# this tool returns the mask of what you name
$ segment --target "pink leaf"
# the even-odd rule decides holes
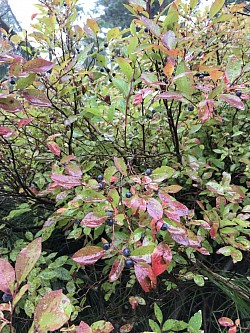
[[[116,281],[118,279],[124,268],[124,258],[116,259],[112,266],[109,276],[109,281],[112,282]]]
[[[90,326],[83,321],[81,321],[79,326],[78,327],[77,333],[92,333],[92,330]]]
[[[80,167],[77,165],[73,163],[69,163],[65,168],[65,171],[68,175],[73,176],[80,178],[82,176],[82,172]]]
[[[28,89],[23,92],[23,96],[27,101],[36,106],[47,107],[51,106],[51,103],[46,95],[41,91],[37,89]]]
[[[176,45],[176,37],[174,32],[170,30],[168,30],[162,37],[161,39],[164,46],[171,50],[172,49],[174,49]]]
[[[1,289],[4,293],[11,294],[13,291],[15,279],[15,273],[14,269],[10,264],[10,263],[5,260],[1,258],[0,259],[0,291]]]
[[[157,200],[153,198],[149,198],[147,201],[147,211],[149,215],[153,218],[157,220],[161,219],[163,214],[163,209],[161,203],[157,201]]]
[[[53,181],[54,181],[56,186],[61,186],[65,188],[70,189],[73,187],[81,185],[81,183],[79,179],[79,177],[68,176],[59,174],[53,174],[51,175],[50,176]]]
[[[236,333],[237,331],[237,326],[233,326],[229,328],[228,333]]]
[[[198,116],[201,122],[203,123],[210,118],[213,112],[214,104],[214,100],[210,99],[212,100],[208,100],[202,101],[198,104]]]
[[[228,94],[221,94],[219,97],[220,100],[225,102],[231,105],[232,106],[237,108],[241,110],[244,110],[245,108],[244,104],[240,98],[234,95]]]
[[[134,269],[135,267],[135,273],[136,277],[142,288],[145,292],[149,292],[151,290],[156,288],[157,279],[153,272],[151,267],[149,264],[142,262],[140,263],[135,263]]]
[[[51,141],[47,143],[47,145],[50,150],[54,155],[59,156],[60,156],[61,153],[60,148],[57,143],[56,143],[52,141]]]
[[[24,126],[25,126],[30,123],[33,119],[32,117],[28,118],[25,118],[21,119],[18,123],[18,128],[20,128]]]
[[[13,132],[13,130],[7,127],[1,126],[0,127],[0,135],[4,135],[3,136],[7,134],[9,134]]]
[[[16,278],[19,284],[21,284],[26,278],[32,269],[35,265],[39,258],[41,253],[41,238],[34,239],[31,243],[21,250],[19,254],[17,255],[15,267],[16,274]]]
[[[230,318],[226,317],[222,317],[218,319],[219,324],[222,326],[226,327],[230,327],[234,325],[234,323]]]
[[[23,70],[27,72],[31,72],[40,73],[46,72],[53,68],[55,65],[55,64],[49,61],[45,60],[41,58],[35,58],[37,59],[33,59],[27,62],[23,65]]]
[[[160,28],[155,22],[155,21],[144,16],[142,16],[141,20],[143,21],[146,26],[152,33],[154,35],[157,37],[159,37],[161,32],[160,29]]]
[[[95,213],[91,212],[90,212],[82,219],[81,224],[90,228],[95,228],[101,225],[107,219],[107,215],[103,216],[96,216]]]
[[[184,98],[182,94],[177,92],[171,91],[166,92],[162,93],[157,96],[157,99],[163,99],[172,100],[172,99],[180,101],[184,101]]]
[[[137,95],[136,93],[132,104],[135,105],[137,105],[141,103],[143,99],[141,94],[139,93],[137,93]]]
[[[167,245],[163,243],[159,243],[155,249],[151,257],[152,259],[152,270],[155,276],[157,276],[161,274],[166,270],[170,263],[172,259],[172,254],[171,250],[168,245]]]
[[[75,253],[72,258],[73,260],[81,265],[89,265],[93,264],[103,256],[105,252],[101,247],[95,246],[86,246]]]

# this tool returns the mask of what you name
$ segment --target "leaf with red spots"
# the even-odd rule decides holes
[[[51,141],[47,143],[47,145],[50,151],[56,156],[60,156],[61,153],[59,145],[55,142]]]
[[[161,219],[163,214],[163,210],[162,206],[160,202],[153,198],[149,198],[147,202],[147,211],[149,215],[153,218],[157,220]]]
[[[27,101],[36,106],[47,107],[51,106],[51,103],[46,95],[41,91],[37,89],[28,89],[23,92],[23,96]]]
[[[107,215],[103,216],[97,216],[94,212],[90,212],[82,219],[81,224],[90,228],[94,228],[98,227],[103,224],[106,219],[107,219]]]
[[[23,70],[26,72],[43,73],[48,71],[54,67],[55,65],[55,64],[49,61],[45,60],[41,58],[36,58],[26,62],[23,66]]]
[[[4,293],[11,294],[12,291],[13,293],[15,278],[15,273],[14,269],[9,262],[1,258],[0,259],[0,290],[4,292]]]
[[[23,110],[23,107],[21,103],[16,99],[15,99],[13,95],[9,95],[7,96],[1,95],[0,98],[0,108],[1,108],[6,111],[11,112],[13,113],[18,112]]]
[[[140,263],[135,263],[134,268],[136,277],[142,288],[145,292],[149,292],[151,290],[156,288],[157,279],[155,275],[152,270],[152,268],[149,264],[142,262]]]
[[[117,258],[113,264],[109,275],[109,281],[112,282],[116,281],[118,279],[124,268],[124,258],[122,257],[121,259]]]
[[[61,327],[69,320],[71,312],[71,306],[70,301],[67,296],[63,295],[62,290],[58,290],[54,291],[49,291],[38,303],[35,310],[34,317],[34,321],[36,328],[37,333],[43,333],[49,331],[55,331]]]
[[[168,245],[167,245],[163,243],[159,243],[156,248],[155,248],[151,257],[152,261],[152,270],[155,276],[157,276],[161,274],[166,270],[170,263],[172,259],[172,254],[171,250]]]
[[[17,256],[16,261],[15,268],[16,274],[16,278],[19,284],[21,284],[26,278],[32,269],[35,265],[39,258],[41,253],[41,238],[38,238],[34,240],[24,248],[23,248]]]
[[[81,265],[89,265],[93,264],[100,259],[104,255],[105,251],[101,247],[97,246],[86,246],[75,253],[72,258],[73,260]]]

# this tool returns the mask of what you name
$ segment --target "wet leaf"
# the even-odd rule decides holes
[[[202,101],[198,104],[198,116],[201,122],[203,123],[208,120],[211,116],[213,112],[214,104],[214,100],[212,99],[208,100]]]
[[[121,57],[119,57],[115,59],[124,75],[129,79],[127,80],[131,80],[133,75],[133,70],[128,61],[125,59]]]
[[[13,132],[14,131],[10,128],[4,126],[0,126],[0,135],[6,136],[4,135],[9,134]]]
[[[116,281],[119,277],[124,268],[124,259],[123,257],[121,258],[117,258],[113,264],[109,275],[109,281],[112,282]]]
[[[80,178],[82,177],[82,171],[80,167],[77,164],[73,163],[69,163],[65,168],[65,173],[69,174],[68,175]]]
[[[168,30],[162,37],[161,39],[164,46],[171,50],[172,49],[174,49],[176,45],[177,41],[176,37],[174,32],[170,30]]]
[[[28,275],[35,265],[39,258],[41,253],[41,238],[39,237],[26,246],[25,248],[21,250],[17,256],[16,261],[15,268],[16,274],[16,278],[20,285],[24,281]]]
[[[160,27],[154,22],[155,21],[144,16],[141,19],[142,21],[151,32],[151,33],[157,37],[159,37],[161,32]]]
[[[166,270],[170,263],[172,259],[172,254],[171,250],[168,245],[167,245],[163,243],[159,243],[156,248],[155,248],[151,258],[152,258],[152,270],[155,276],[157,276],[161,274]]]
[[[51,141],[46,143],[48,144],[47,145],[50,151],[56,156],[60,156],[61,153],[59,145],[55,142]]]
[[[18,112],[23,110],[23,106],[22,105],[18,100],[14,98],[16,96],[12,95],[8,95],[8,96],[1,95],[0,98],[0,108],[1,108],[6,111],[11,112],[13,113]]]
[[[225,73],[226,77],[229,82],[229,83],[233,83],[235,79],[236,79],[240,76],[241,72],[241,63],[239,59],[235,56],[231,56],[228,61],[227,64]]]
[[[93,333],[109,333],[114,329],[113,325],[109,322],[103,321],[105,320],[101,320],[99,321],[98,321],[92,324],[91,327]]]
[[[10,263],[5,260],[1,258],[0,259],[0,290],[7,294],[11,294],[13,292],[15,279],[15,273],[14,269],[10,264]]]
[[[202,313],[200,309],[199,311],[194,314],[190,319],[188,323],[189,331],[189,332],[194,333],[200,332],[198,331],[200,330],[202,323]]]
[[[65,188],[70,189],[73,187],[81,185],[81,183],[79,179],[79,177],[68,176],[59,174],[53,174],[51,175],[50,176],[53,181],[54,181],[56,186],[61,186]]]
[[[157,96],[157,99],[165,99],[170,100],[175,99],[173,100],[183,101],[185,100],[182,94],[177,92],[173,92],[175,91],[171,92],[166,92],[162,93]]]
[[[90,326],[83,321],[81,321],[79,326],[78,327],[77,333],[92,333],[92,330]]]
[[[97,216],[94,212],[90,212],[82,219],[81,224],[90,228],[94,228],[98,227],[105,222],[106,218],[107,220],[107,215],[103,216]]]
[[[61,327],[69,320],[71,312],[71,306],[70,301],[62,292],[62,290],[52,291],[47,293],[38,303],[35,309],[34,318],[34,322],[36,326],[37,333],[43,333],[49,331],[55,331]]]
[[[136,277],[142,288],[145,292],[149,292],[151,290],[156,288],[156,286],[157,280],[155,275],[154,274],[150,265],[146,263],[135,263],[134,268]]]
[[[54,67],[55,65],[55,64],[49,61],[45,60],[41,58],[35,58],[37,59],[33,59],[27,62],[23,65],[23,70],[26,72],[43,73],[48,71]]]
[[[93,264],[101,258],[105,254],[105,250],[102,249],[102,247],[96,246],[86,246],[75,253],[72,257],[73,260],[81,265],[89,265]]]

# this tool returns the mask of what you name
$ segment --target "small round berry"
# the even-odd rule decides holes
[[[152,113],[153,115],[156,114],[156,110],[152,110]]]
[[[109,249],[110,248],[110,244],[108,243],[104,243],[103,246],[102,246],[105,251]]]
[[[115,77],[116,75],[115,71],[114,73],[113,71],[112,76]]]
[[[98,183],[99,182],[103,181],[104,178],[103,175],[98,175],[97,178]]]
[[[132,197],[132,193],[131,192],[127,192],[126,194],[126,198],[131,198]]]
[[[106,72],[109,73],[110,73],[111,70],[108,68],[106,68]]]
[[[242,93],[241,91],[238,91],[234,94],[238,97],[241,97]]]
[[[134,266],[134,263],[132,259],[130,258],[129,258],[125,260],[125,267],[130,268]]]
[[[77,225],[79,225],[81,221],[80,219],[77,219],[73,222]]]
[[[145,28],[144,31],[146,33],[150,32],[149,31],[148,28]]]
[[[12,299],[12,295],[4,293],[2,296],[3,303],[4,302],[10,302]]]
[[[106,41],[104,44],[105,49],[106,48],[108,47],[108,43]]]
[[[146,169],[145,173],[148,177],[151,173],[151,169],[147,168],[149,169]]]
[[[152,116],[148,114],[146,114],[146,118],[150,120],[151,118],[152,120]]]
[[[162,232],[163,231],[166,231],[168,229],[168,225],[165,223],[163,223],[161,227]]]
[[[104,68],[101,68],[100,71],[101,72],[103,73],[104,72]]]
[[[98,185],[99,189],[103,189],[104,188],[104,184],[102,183],[98,183]]]
[[[112,82],[112,78],[109,78],[109,82]]]
[[[204,74],[199,74],[199,79],[203,79],[204,78]]]
[[[155,71],[154,70],[152,66],[149,70],[151,72]]]
[[[188,107],[188,111],[193,111],[194,110],[194,106],[193,105],[189,105]]]
[[[123,255],[126,257],[129,257],[131,252],[130,253],[130,249],[129,248],[125,248],[123,251]]]
[[[106,224],[109,226],[113,226],[114,223],[114,219],[113,218],[110,218],[106,219]]]
[[[11,79],[10,82],[10,84],[14,85],[16,83],[14,79]]]

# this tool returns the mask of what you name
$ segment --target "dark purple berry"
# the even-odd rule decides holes
[[[131,198],[132,197],[132,193],[131,192],[127,192],[126,194],[126,198]]]
[[[146,114],[146,118],[148,119],[152,119],[152,116],[148,114]]]
[[[123,255],[126,257],[129,257],[131,252],[130,253],[130,249],[129,248],[125,248],[123,251]]]
[[[106,41],[104,44],[105,49],[106,48],[108,47],[108,43]]]
[[[10,82],[13,86],[15,84],[15,80],[13,79],[11,79]]]
[[[129,258],[125,260],[125,267],[130,268],[134,266],[134,263],[132,259],[130,258]]]
[[[12,299],[12,295],[4,293],[2,296],[3,303],[4,302],[10,302]]]
[[[108,243],[104,243],[103,246],[102,246],[105,251],[109,249],[110,248],[110,244]]]
[[[238,91],[234,94],[238,97],[241,97],[242,93],[241,91]]]
[[[109,226],[113,226],[114,223],[114,219],[113,218],[110,218],[106,219],[106,224]]]
[[[107,215],[110,217],[114,216],[113,215],[113,212],[111,211],[107,211],[106,214]]]
[[[145,28],[144,31],[146,33],[150,32],[149,31],[148,28]]]
[[[97,179],[98,182],[102,182],[104,178],[103,175],[99,175],[98,174]]]
[[[156,110],[152,110],[152,111],[153,116],[156,112]]]
[[[99,189],[103,189],[104,188],[104,184],[102,183],[98,183],[98,185]]]
[[[114,73],[113,71],[112,76],[115,77],[116,75],[115,71]]]
[[[188,111],[193,111],[194,110],[194,106],[193,105],[189,105],[188,107]]]
[[[162,232],[163,231],[166,231],[168,229],[168,225],[165,223],[163,223],[161,227]]]
[[[106,68],[106,72],[109,73],[110,73],[111,70],[108,68]]]
[[[146,169],[145,173],[148,177],[151,173],[151,169]]]
[[[199,79],[203,79],[204,78],[204,74],[199,74]]]
[[[104,72],[104,68],[101,68],[100,71],[101,72],[103,73]]]

